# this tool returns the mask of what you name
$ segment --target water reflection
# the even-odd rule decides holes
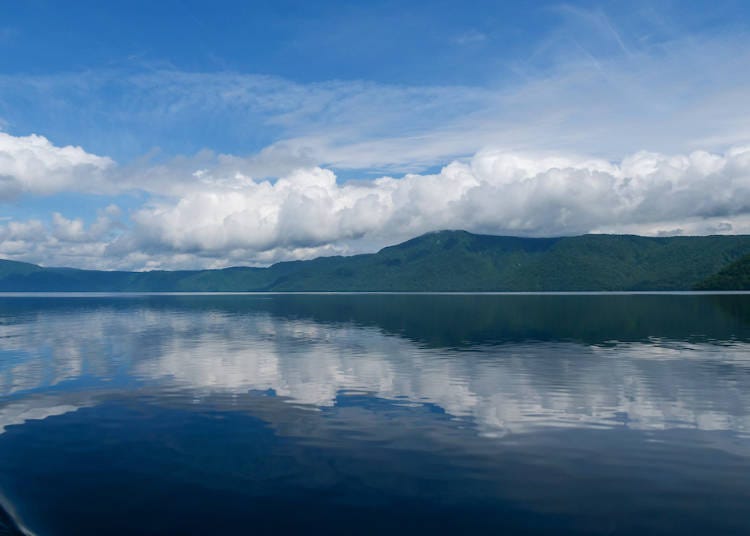
[[[749,533],[750,467],[750,296],[398,296],[120,296],[93,298],[0,298],[0,533],[13,523],[3,506],[39,534],[171,534],[324,532],[328,534],[383,533],[732,534]]]
[[[223,392],[229,408],[250,391],[267,392],[290,402],[316,408],[330,407],[357,393],[405,404],[427,404],[457,418],[468,419],[482,435],[499,436],[547,427],[626,427],[637,429],[695,428],[705,430],[731,430],[745,435],[750,429],[750,353],[748,349],[748,296],[631,296],[609,297],[609,311],[602,296],[543,297],[539,296],[341,296],[203,297],[153,297],[88,300],[7,299],[3,302],[0,340],[0,431],[9,425],[63,413],[113,396],[144,393],[174,403]]]

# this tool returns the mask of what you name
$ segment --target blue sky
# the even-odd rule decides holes
[[[185,2],[2,2],[0,8],[0,257],[74,266],[135,269],[264,264],[284,259],[373,250],[422,232],[448,227],[482,232],[539,236],[599,232],[662,234],[750,232],[750,182],[745,148],[750,144],[750,61],[750,3],[722,0],[709,2]]]

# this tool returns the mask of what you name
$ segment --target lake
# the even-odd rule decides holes
[[[271,533],[383,534],[399,533],[622,534],[750,534],[750,295],[650,294],[592,295],[254,295],[137,295],[1,296],[0,304],[0,534],[24,530],[37,535]]]

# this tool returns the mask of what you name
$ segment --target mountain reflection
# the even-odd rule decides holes
[[[628,427],[637,429],[692,428],[747,433],[750,428],[750,354],[748,345],[747,296],[732,296],[576,296],[248,296],[152,297],[53,300],[5,298],[0,313],[0,427],[58,415],[114,397],[146,396],[160,404],[188,403],[205,398],[222,401],[224,411],[243,406],[237,400],[257,390],[291,403],[317,409],[330,408],[355,395],[433,407],[457,419],[469,421],[483,435],[494,436],[560,427]]]

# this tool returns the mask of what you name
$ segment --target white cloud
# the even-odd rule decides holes
[[[65,191],[79,191],[98,192],[107,190],[107,184],[102,179],[102,173],[113,166],[114,162],[110,158],[89,154],[80,147],[69,146],[61,147],[56,146],[43,136],[35,135],[17,137],[0,131],[0,200],[11,198],[23,193],[48,194]]]
[[[391,173],[416,172],[499,145],[515,151],[558,150],[615,158],[644,149],[667,153],[704,149],[718,151],[750,141],[750,111],[745,102],[750,88],[750,50],[747,35],[733,34],[652,40],[629,39],[597,12],[551,35],[550,45],[527,60],[504,68],[504,76],[476,85],[400,85],[358,80],[331,80],[305,84],[277,77],[233,72],[184,72],[167,69],[93,71],[42,76],[0,75],[0,114],[14,125],[27,124],[19,111],[31,107],[49,122],[46,132],[72,132],[87,147],[109,147],[132,156],[165,145],[169,154],[194,151],[203,146],[229,148],[239,155],[266,149],[261,162],[254,162],[253,176],[280,176],[301,163],[339,169],[378,170]],[[55,122],[65,117],[64,126]]]
[[[639,151],[618,163],[566,155],[527,154],[503,151],[483,151],[467,162],[453,162],[434,175],[411,174],[401,178],[382,177],[374,180],[337,182],[333,172],[320,168],[300,169],[276,181],[254,180],[245,176],[222,177],[203,170],[203,189],[188,189],[183,196],[155,201],[135,212],[131,247],[221,258],[230,252],[241,253],[249,261],[257,261],[259,253],[273,251],[273,258],[296,258],[302,247],[319,254],[315,248],[335,246],[340,250],[360,251],[374,245],[384,245],[431,230],[459,228],[488,233],[540,236],[626,230],[636,227],[644,234],[728,232],[746,232],[750,210],[750,148],[736,147],[720,155],[699,151],[684,155],[665,155]]]
[[[36,220],[0,224],[0,256],[58,265],[141,269],[259,264],[324,255],[370,251],[432,230],[458,229],[495,234],[547,236],[580,234],[590,232],[635,232],[648,235],[728,233],[750,233],[750,147],[734,147],[720,154],[703,151],[674,155],[640,151],[617,162],[568,154],[484,150],[467,161],[454,161],[436,173],[339,182],[332,171],[319,167],[301,167],[276,180],[256,179],[243,173],[244,159],[212,155],[178,159],[160,166],[138,170],[127,176],[124,169],[114,169],[101,176],[132,189],[149,190],[152,195],[126,218],[116,206],[107,207],[88,225],[81,219],[54,212],[49,223]]]
[[[47,222],[37,219],[32,219],[25,221],[10,221],[0,224],[0,258],[16,259],[50,266],[97,267],[111,268],[118,265],[123,259],[104,259],[110,243],[125,230],[120,209],[114,205],[110,205],[98,212],[97,218],[87,226],[80,218],[67,218],[59,212],[52,213],[51,221]]]

